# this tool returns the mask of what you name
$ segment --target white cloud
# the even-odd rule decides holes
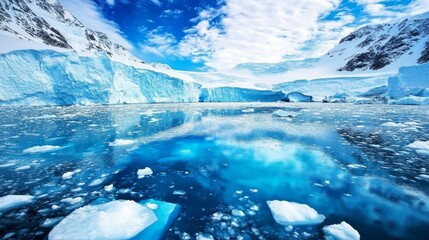
[[[152,3],[158,6],[161,6],[162,4],[160,0],[150,0]]]
[[[164,18],[171,17],[176,19],[184,12],[181,10],[177,9],[171,10],[173,9],[168,9],[164,11],[163,11],[161,15],[159,16]]]
[[[274,0],[259,1],[255,0],[227,0],[225,6],[218,11],[208,10],[201,11],[198,17],[194,21],[198,22],[192,28],[185,31],[186,35],[178,45],[178,55],[191,57],[193,61],[203,61],[209,67],[217,69],[230,68],[239,63],[250,62],[256,62],[271,63],[284,61],[286,56],[316,57],[315,55],[328,50],[334,46],[340,35],[349,30],[342,25],[350,21],[350,16],[339,20],[343,24],[335,24],[335,20],[320,23],[320,18],[337,8],[341,0],[286,0],[282,1]],[[307,54],[311,51],[304,50],[308,42],[312,43],[313,54]],[[218,24],[213,19],[221,15],[221,20]],[[320,36],[325,36],[322,42]]]
[[[112,41],[123,46],[128,49],[132,49],[132,45],[122,36],[122,33],[114,22],[108,20],[102,16],[98,9],[96,4],[90,0],[60,0],[64,7],[83,23],[82,24],[91,29],[97,31],[105,33],[109,38]]]
[[[163,31],[162,27],[159,27],[150,31],[149,32],[146,28],[144,31],[146,32],[146,41],[142,43],[138,44],[143,52],[150,53],[154,54],[161,57],[167,55],[172,55],[174,51],[173,47],[177,42],[176,38],[171,34]]]

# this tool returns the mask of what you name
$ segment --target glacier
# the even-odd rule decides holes
[[[169,102],[212,102],[275,101],[282,100],[285,96],[280,92],[275,92],[268,90],[260,90],[228,87],[214,88],[203,88],[201,84],[176,78],[166,74],[146,69],[142,69],[113,61],[104,52],[99,52],[96,57],[84,57],[72,52],[64,53],[48,50],[19,50],[0,55],[0,70],[2,74],[0,78],[0,105],[70,105],[79,104],[83,105],[100,104],[164,103]]]

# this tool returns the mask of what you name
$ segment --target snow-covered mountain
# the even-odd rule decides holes
[[[429,61],[429,12],[406,18],[398,22],[365,26],[351,33],[340,41],[340,43],[325,56],[321,59],[331,63],[335,63],[338,71],[364,71],[369,70],[392,69],[397,70],[399,67],[425,63]]]
[[[88,28],[63,7],[57,0],[0,0],[0,35],[2,42],[1,52],[6,52],[9,50],[25,49],[33,45],[39,45],[38,49],[48,48],[60,51],[73,51],[77,53],[81,56],[92,56],[101,51],[105,52],[112,60],[122,62],[141,62],[126,49],[122,46],[111,41],[104,33],[92,30]]]

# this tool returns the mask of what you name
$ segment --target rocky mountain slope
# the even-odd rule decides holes
[[[123,46],[113,43],[104,33],[92,30],[86,27],[60,4],[57,0],[0,0],[0,35],[22,40],[45,45],[69,50],[85,56],[92,55],[99,51],[103,51],[113,60],[122,62],[127,61],[139,61],[126,49]]]
[[[401,66],[421,64],[429,61],[429,12],[423,14],[403,19],[399,22],[365,26],[351,33],[340,41],[338,45],[325,56],[328,61],[338,63],[337,71],[354,71],[377,70],[387,68],[395,69]]]

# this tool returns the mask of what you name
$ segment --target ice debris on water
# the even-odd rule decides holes
[[[137,172],[138,178],[140,179],[145,177],[146,176],[152,175],[153,173],[152,169],[148,167],[143,168],[145,169],[139,169]]]
[[[29,204],[33,202],[34,201],[34,197],[30,195],[9,195],[1,197],[0,198],[0,213],[3,212],[13,209],[21,207],[21,206]]]
[[[134,140],[121,139],[117,139],[114,141],[109,143],[109,146],[126,146],[131,145],[136,143],[136,141]]]
[[[339,224],[335,224],[323,227],[323,231],[325,234],[325,239],[328,240],[358,240],[360,239],[360,235],[358,231],[353,228],[352,226],[347,223],[343,221]]]
[[[416,141],[406,146],[409,148],[415,149],[417,153],[424,155],[429,155],[429,141]]]
[[[280,224],[285,226],[314,225],[322,223],[325,219],[325,215],[318,214],[316,210],[305,204],[298,203],[285,201],[274,200],[272,201],[266,201],[276,222]]]
[[[54,151],[60,149],[58,148],[62,148],[60,146],[46,145],[42,146],[36,146],[28,148],[24,150],[23,149],[23,153],[40,153]]]

